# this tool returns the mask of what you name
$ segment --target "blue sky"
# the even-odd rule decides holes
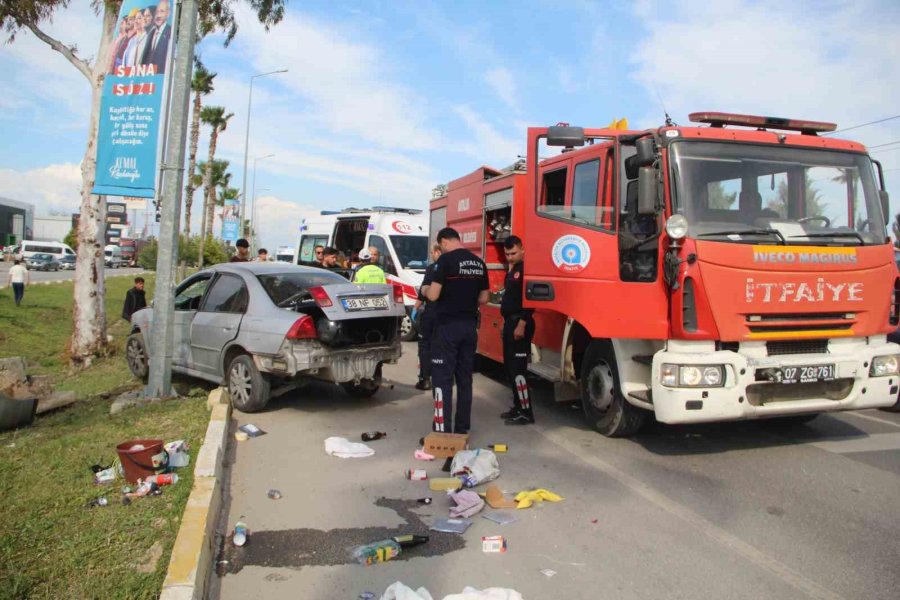
[[[254,156],[276,155],[258,162],[257,185],[261,242],[269,246],[292,243],[300,219],[323,209],[380,204],[426,208],[431,188],[486,164],[502,168],[524,152],[525,127],[563,121],[586,126],[604,126],[614,118],[627,117],[633,126],[650,127],[663,122],[662,101],[676,122],[686,123],[689,111],[714,110],[835,121],[841,128],[900,114],[900,6],[895,2],[756,2],[725,0],[715,3],[688,0],[668,2],[289,2],[285,20],[267,33],[242,8],[238,36],[228,49],[215,36],[203,41],[198,51],[209,68],[219,74],[207,103],[223,105],[236,115],[220,138],[218,156],[232,161],[233,184],[241,188],[249,76],[286,67],[288,73],[255,80],[250,141],[250,180]],[[0,149],[0,195],[36,203],[39,213],[76,210],[90,99],[87,83],[65,60],[29,34],[22,34],[13,44],[0,46],[0,127],[7,142]],[[87,56],[95,54],[100,27],[86,0],[74,0],[46,29]],[[845,134],[870,146],[900,141],[900,118]],[[872,151],[885,165],[895,213],[900,205],[900,144]],[[208,131],[202,131],[200,155],[205,156]]]

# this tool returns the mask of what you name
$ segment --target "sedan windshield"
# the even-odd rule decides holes
[[[672,146],[675,168],[675,211],[687,217],[690,237],[742,243],[821,244],[839,245],[883,244],[885,237],[885,226],[880,207],[880,199],[870,159],[862,154],[790,147],[710,142],[676,142]]]
[[[403,269],[426,269],[428,258],[428,238],[425,236],[396,235],[390,237],[400,263],[399,267]]]
[[[319,286],[338,283],[347,283],[347,279],[337,274],[324,270],[311,273],[281,273],[258,275],[258,279],[275,306],[287,306],[291,301],[302,297],[309,288]]]

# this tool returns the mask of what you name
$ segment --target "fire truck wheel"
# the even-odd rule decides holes
[[[609,343],[604,341],[594,341],[588,348],[584,357],[580,382],[582,405],[587,422],[600,433],[608,437],[627,437],[636,433],[642,425],[647,414],[644,410],[636,407],[627,402],[621,393],[614,353]]]

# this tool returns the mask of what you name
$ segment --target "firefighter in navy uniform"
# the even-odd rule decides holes
[[[427,310],[436,310],[431,349],[432,355],[432,379],[434,403],[433,431],[450,433],[468,433],[471,425],[472,385],[474,362],[477,345],[477,325],[479,306],[488,301],[489,287],[486,264],[479,257],[462,247],[458,231],[448,227],[437,233],[437,241],[443,252],[435,265],[433,280],[426,291],[426,298],[434,304]],[[452,393],[454,381],[457,389],[457,409],[454,416]],[[450,470],[449,458],[444,470]]]
[[[514,235],[505,239],[504,250],[509,269],[504,282],[504,292],[501,304],[501,314],[504,319],[502,335],[504,366],[508,380],[512,389],[514,407],[500,415],[508,425],[525,425],[534,423],[530,391],[527,381],[527,366],[535,329],[532,309],[523,309],[524,265],[524,247],[521,239]]]
[[[419,334],[418,347],[419,369],[418,382],[414,385],[417,390],[432,390],[431,379],[431,344],[434,326],[435,308],[429,306],[425,294],[433,279],[435,266],[442,253],[440,245],[436,243],[431,248],[432,263],[427,266],[414,309],[414,321]]]

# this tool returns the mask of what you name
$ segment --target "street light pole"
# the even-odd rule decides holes
[[[256,249],[257,239],[258,215],[257,206],[257,191],[270,191],[270,188],[254,188],[253,197],[253,202],[251,210],[251,219],[250,230],[253,237],[253,244]]]
[[[287,68],[275,71],[264,73],[254,75],[250,77],[250,84],[248,98],[248,105],[247,120],[245,136],[245,146],[243,170],[242,188],[240,216],[240,226],[242,234],[246,233],[244,224],[246,205],[246,193],[247,189],[246,185],[249,143],[250,125],[252,102],[253,83],[255,78],[287,72]]]
[[[264,156],[254,158],[254,163],[252,184],[252,188],[254,191],[250,213],[250,231],[249,233],[253,239],[252,247],[256,250],[256,243],[254,231],[254,227],[256,220],[256,170],[258,161],[264,159],[274,157],[276,154],[269,154]],[[244,226],[242,222],[242,229]]]

